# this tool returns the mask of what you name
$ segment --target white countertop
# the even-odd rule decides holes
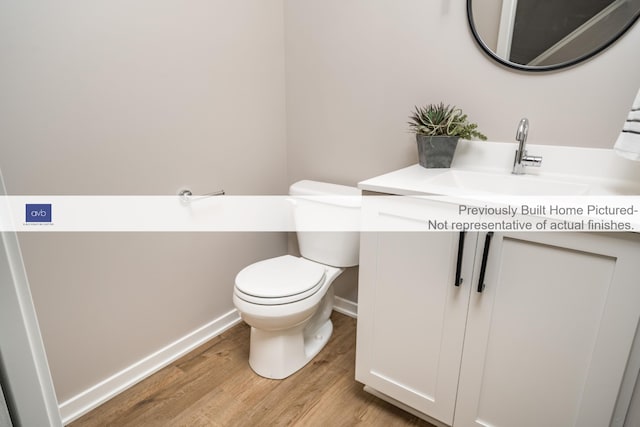
[[[634,162],[617,156],[612,150],[534,145],[527,146],[529,154],[543,156],[543,162],[540,168],[527,167],[525,175],[515,176],[511,172],[516,144],[472,141],[463,141],[459,143],[451,169],[426,169],[417,164],[359,182],[358,187],[363,190],[400,195],[423,195],[434,194],[455,196],[464,195],[492,194],[521,196],[534,195],[600,195],[604,196],[629,195],[640,195],[640,162]],[[502,180],[508,180],[514,184],[506,187]],[[452,175],[459,172],[460,176],[447,178],[444,174]],[[537,180],[540,190],[534,192]],[[448,185],[457,180],[461,185]],[[502,185],[491,186],[492,181]],[[485,180],[484,185],[477,180]],[[545,188],[549,189],[550,193],[545,193]],[[565,186],[567,193],[562,193]],[[524,192],[517,192],[520,187]]]
[[[449,203],[479,207],[494,206],[513,206],[517,213],[513,216],[538,221],[541,217],[557,221],[622,221],[631,225],[633,231],[640,231],[640,162],[634,162],[617,156],[612,150],[531,145],[527,147],[529,155],[544,156],[541,168],[526,168],[526,175],[512,175],[511,171],[516,144],[472,141],[460,141],[452,167],[447,169],[427,169],[417,164],[362,181],[358,185],[359,189],[394,195],[436,197]],[[569,215],[562,213],[562,209],[582,207],[584,212],[579,215]],[[631,213],[611,214],[612,210],[628,207]],[[485,215],[483,220],[492,219]]]

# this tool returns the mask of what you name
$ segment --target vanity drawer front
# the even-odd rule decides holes
[[[424,197],[394,196],[370,196],[362,198],[363,231],[443,231],[437,226],[458,216],[459,205],[435,198]]]

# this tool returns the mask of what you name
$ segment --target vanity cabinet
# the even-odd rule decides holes
[[[373,231],[362,233],[361,244],[356,379],[377,392],[446,425],[509,427],[623,425],[619,419],[612,421],[625,375],[637,375],[637,363],[629,363],[632,372],[627,368],[640,313],[640,235],[631,233],[481,233]],[[380,220],[413,225],[437,213],[457,206],[398,197],[366,208]]]
[[[421,412],[450,424],[453,418],[470,289],[466,282],[471,278],[473,262],[462,263],[462,285],[455,287],[459,234],[451,232],[382,232],[361,233],[358,308],[356,379],[361,382]],[[410,198],[364,199],[363,213],[379,217],[394,229],[423,227],[422,216],[429,214],[427,210],[436,209],[445,214],[456,207],[446,204],[423,204]],[[472,261],[477,236],[465,236],[464,249],[466,261]]]

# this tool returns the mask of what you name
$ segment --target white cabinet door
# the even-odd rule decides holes
[[[485,289],[480,293],[476,288],[482,260],[482,249],[486,234],[480,233],[469,311],[454,426],[530,427],[609,426],[640,314],[640,245],[636,234],[535,233],[496,233],[493,237],[486,264]]]
[[[477,235],[471,232],[466,235],[460,274],[464,282],[459,286],[455,286],[460,234],[452,232],[382,232],[363,233],[361,239],[356,379],[384,394],[447,424],[453,423],[453,417],[473,263]],[[403,221],[422,221],[420,215],[409,218],[399,212],[382,209],[375,214],[386,217],[386,221],[396,221],[401,229]],[[442,209],[450,208],[443,204]]]

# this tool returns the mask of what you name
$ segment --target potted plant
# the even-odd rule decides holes
[[[418,146],[419,164],[426,168],[446,168],[450,167],[459,138],[468,139],[477,138],[481,140],[487,140],[486,136],[477,130],[477,124],[469,122],[466,114],[460,109],[454,106],[441,104],[430,104],[423,107],[415,107],[415,111],[411,114],[409,123],[410,129],[415,134]]]

